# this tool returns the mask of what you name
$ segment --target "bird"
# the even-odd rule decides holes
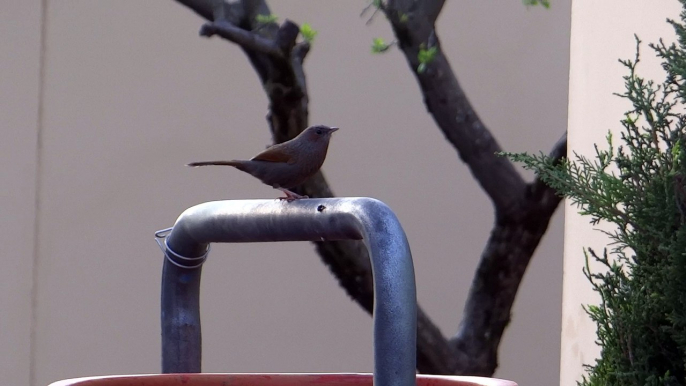
[[[271,146],[249,160],[211,161],[193,162],[186,165],[193,167],[216,165],[232,166],[257,178],[265,184],[283,192],[287,196],[278,199],[290,201],[309,197],[304,195],[300,195],[290,190],[303,182],[316,173],[324,163],[332,133],[338,130],[338,127],[331,127],[323,125],[315,125],[307,128],[294,138],[288,141]]]

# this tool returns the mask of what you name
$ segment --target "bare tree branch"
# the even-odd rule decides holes
[[[250,60],[259,76],[270,102],[268,119],[275,142],[282,142],[294,137],[307,126],[308,116],[308,99],[305,74],[303,70],[303,62],[310,48],[309,44],[305,42],[295,44],[290,51],[285,49],[282,54],[275,55],[271,47],[277,39],[279,29],[274,26],[258,28],[254,21],[257,14],[269,15],[270,11],[264,0],[245,0],[235,3],[225,3],[220,0],[176,0],[211,22],[213,15],[221,15],[227,19],[219,23],[209,23],[208,26],[225,26],[227,22],[233,24],[228,28],[224,28],[225,38],[241,46]],[[369,255],[363,243],[358,241],[330,241],[328,242],[314,242],[317,252],[347,293],[364,309],[371,314],[373,309],[373,285]],[[418,313],[418,368],[422,371],[427,371],[433,367],[426,364],[437,362],[441,356],[444,361],[450,362],[454,356],[448,341],[420,307]],[[302,185],[294,189],[297,193],[315,197],[330,197],[334,196],[321,170]],[[239,35],[249,34],[253,36],[259,33],[260,38],[235,38]],[[234,31],[239,28],[245,30],[245,33]],[[296,24],[287,21],[280,29],[281,31],[287,23]]]
[[[249,31],[243,30],[224,20],[220,20],[207,23],[201,27],[200,36],[210,37],[216,34],[245,48],[270,55],[280,59],[284,59],[284,53],[274,41],[266,39]]]
[[[450,342],[457,350],[467,354],[468,362],[460,364],[459,371],[473,374],[492,375],[497,366],[497,350],[504,330],[510,320],[511,310],[520,283],[528,265],[529,261],[547,228],[550,219],[562,198],[554,190],[537,179],[528,185],[526,197],[523,198],[515,218],[508,216],[498,216],[495,226],[488,241],[471,287],[459,332]],[[566,133],[550,154],[556,161],[566,157]]]
[[[538,179],[530,184],[525,183],[509,160],[496,154],[502,149],[469,102],[440,46],[435,30],[435,23],[445,0],[389,0],[380,6],[391,23],[400,48],[417,79],[427,108],[442,131],[494,204],[496,219],[493,230],[481,257],[464,311],[459,331],[449,342],[453,357],[432,356],[424,371],[438,373],[491,376],[498,365],[497,355],[499,343],[511,316],[511,309],[518,289],[529,262],[545,231],[552,215],[561,199]],[[550,154],[558,159],[566,156],[566,134]],[[439,340],[437,348],[441,351],[450,353]],[[428,49],[434,52],[430,60],[425,58]]]
[[[537,179],[529,185],[527,196],[521,203],[515,218],[505,217],[496,219],[496,223],[480,261],[465,308],[459,332],[450,341],[446,341],[434,325],[422,326],[423,320],[429,320],[425,315],[419,316],[418,341],[418,369],[424,373],[492,376],[497,367],[497,352],[501,338],[510,319],[510,314],[517,290],[532,255],[548,225],[550,218],[561,200],[554,190]],[[566,156],[566,133],[552,150],[550,156],[559,161]]]
[[[434,25],[445,0],[390,0],[382,8],[392,25],[400,46],[420,85],[428,109],[447,138],[492,200],[496,210],[496,224],[481,258],[458,334],[450,340],[446,339],[420,307],[418,311],[417,357],[419,371],[438,374],[492,375],[497,365],[497,350],[503,331],[510,319],[510,312],[517,290],[532,254],[539,242],[560,199],[539,180],[527,185],[507,159],[495,155],[501,148],[473,109],[440,48],[440,43],[434,31]],[[241,46],[258,74],[270,102],[268,120],[275,142],[282,142],[294,137],[308,125],[308,97],[303,62],[310,48],[307,42],[296,43],[298,25],[288,20],[280,27],[273,23],[266,26],[257,24],[255,16],[271,14],[265,0],[244,0],[230,3],[224,0],[176,0],[211,22],[204,26],[200,33],[206,36],[217,34]],[[334,242],[314,242],[318,253],[349,295],[370,314],[373,307],[373,289],[370,260],[366,249],[360,241],[338,241]],[[323,174],[319,172],[294,191],[313,197],[333,197],[332,192]],[[419,71],[419,51],[434,48],[437,52],[424,71]],[[554,157],[566,157],[566,136],[553,150]]]
[[[419,83],[427,109],[431,114],[448,141],[456,148],[460,157],[469,167],[474,176],[492,200],[496,207],[505,209],[515,206],[518,199],[512,192],[521,192],[526,185],[510,161],[495,154],[502,150],[497,142],[483,123],[467,98],[441,48],[440,43],[434,29],[434,22],[444,2],[443,0],[429,0],[420,2],[409,0],[392,0],[383,8],[394,30],[398,43]],[[420,64],[419,51],[436,48],[435,57],[427,64],[424,71],[419,70]]]
[[[435,23],[444,5],[445,0],[428,0],[424,1],[408,0],[389,0],[387,6],[382,1],[380,4],[381,9],[386,13],[395,10],[402,11],[402,13],[409,17],[420,18],[423,24],[433,26]]]
[[[189,8],[203,18],[210,21],[214,21],[214,14],[216,6],[216,0],[176,0],[176,1]],[[227,18],[224,14],[222,18]],[[230,20],[233,22],[236,20]]]

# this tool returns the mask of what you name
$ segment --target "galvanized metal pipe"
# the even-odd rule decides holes
[[[368,248],[373,270],[374,290],[374,384],[378,386],[414,386],[416,362],[416,293],[413,267],[409,245],[400,223],[390,208],[380,201],[369,198],[300,199],[290,202],[275,200],[236,200],[209,202],[192,207],[183,212],[167,237],[162,283],[162,372],[201,372],[201,334],[199,304],[199,291],[202,260],[187,260],[202,257],[208,250],[210,242],[248,242],[362,239]]]

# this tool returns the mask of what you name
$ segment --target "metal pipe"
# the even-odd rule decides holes
[[[189,208],[181,214],[165,240],[165,259],[162,281],[162,372],[201,372],[201,334],[199,304],[199,294],[201,266],[209,249],[209,244],[215,242],[248,242],[362,239],[368,248],[373,270],[374,290],[374,384],[378,386],[414,386],[416,362],[416,293],[413,267],[409,245],[404,232],[395,214],[383,202],[369,198],[329,198],[297,200],[290,202],[275,200],[236,200],[208,202]]]

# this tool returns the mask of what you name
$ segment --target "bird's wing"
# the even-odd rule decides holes
[[[278,145],[274,145],[265,150],[254,157],[250,160],[273,162],[278,162],[291,164],[295,163],[295,158],[293,157],[280,146]]]

